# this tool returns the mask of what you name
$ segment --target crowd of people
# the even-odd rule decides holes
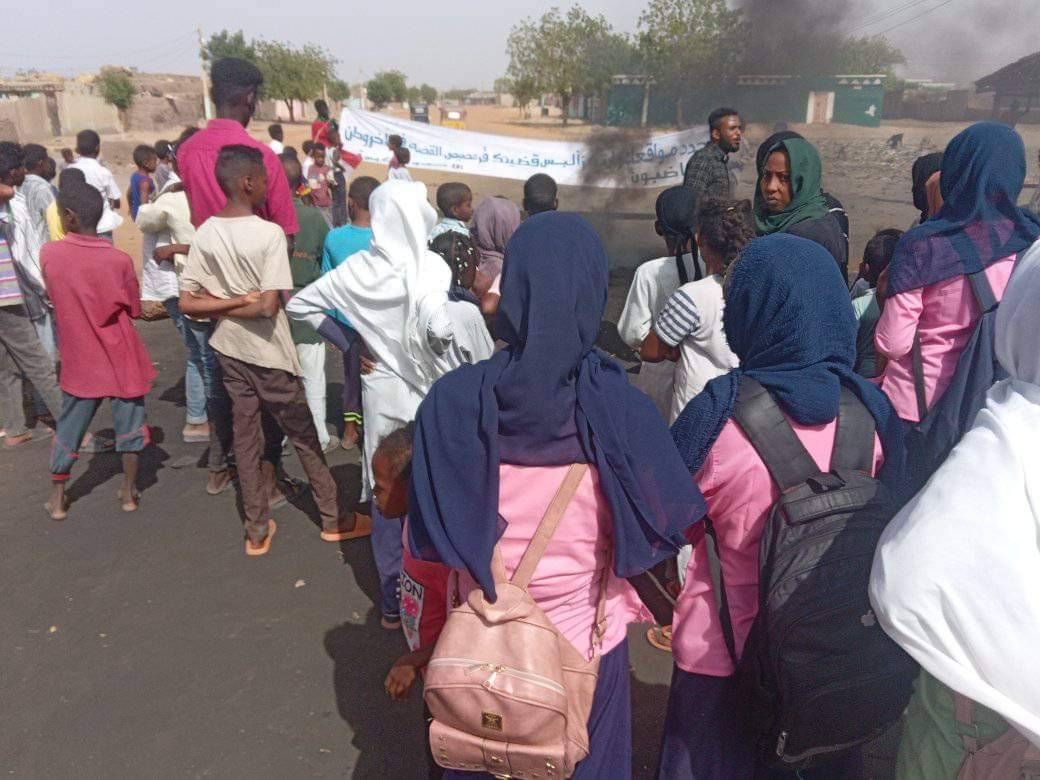
[[[47,514],[62,521],[71,510],[64,490],[80,452],[112,448],[122,456],[121,510],[138,510],[138,454],[150,444],[145,399],[157,375],[132,321],[164,310],[185,343],[186,442],[209,443],[207,494],[239,490],[247,556],[267,555],[278,530],[271,511],[309,484],[328,543],[369,537],[379,578],[381,626],[404,633],[409,651],[391,665],[384,688],[395,699],[425,685],[430,776],[629,777],[632,747],[627,626],[652,622],[646,638],[675,659],[657,775],[662,778],[862,776],[862,747],[903,715],[899,777],[1013,777],[1040,741],[1040,677],[1027,672],[1040,632],[1038,522],[1032,492],[1040,403],[1035,296],[1040,292],[1040,217],[1017,206],[1025,175],[1024,143],[1007,125],[977,123],[913,167],[914,226],[878,230],[849,284],[849,213],[823,186],[823,165],[815,146],[795,132],[779,131],[759,146],[754,200],[736,198],[726,159],[744,143],[740,112],[723,107],[709,117],[710,142],[690,160],[683,183],[659,194],[655,225],[665,253],[637,268],[617,330],[641,360],[634,376],[596,348],[607,299],[608,263],[601,239],[582,217],[560,211],[556,182],[542,173],[525,182],[522,207],[500,196],[477,202],[464,182],[442,183],[431,206],[425,185],[411,180],[405,139],[391,135],[386,181],[353,174],[362,159],[345,148],[323,100],[301,159],[275,124],[263,144],[248,133],[263,75],[249,62],[227,57],[211,67],[216,118],[174,140],[135,148],[126,211],[142,232],[142,272],[111,242],[124,195],[99,159],[100,137],[85,129],[60,170],[42,146],[0,143],[0,408],[7,449],[32,440],[22,407],[22,380],[34,388],[34,413],[54,430]],[[325,455],[359,445],[366,512],[346,506]],[[327,345],[343,353],[342,436],[328,431]],[[115,441],[89,435],[90,423],[105,398],[112,406]],[[286,441],[294,447],[308,484],[287,478],[280,463]],[[938,431],[947,444],[924,479],[917,472]]]

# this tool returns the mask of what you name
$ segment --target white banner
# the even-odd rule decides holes
[[[690,156],[708,141],[707,128],[698,128],[657,136],[641,142],[629,142],[630,148],[610,148],[609,156],[618,170],[604,172],[602,162],[597,163],[598,174],[590,165],[590,149],[587,143],[522,138],[466,131],[404,120],[382,114],[345,108],[341,116],[341,133],[344,150],[360,153],[366,162],[388,163],[390,158],[386,140],[393,134],[401,135],[411,154],[411,168],[524,180],[540,171],[552,176],[558,184],[615,187],[663,187],[681,183],[685,166]]]

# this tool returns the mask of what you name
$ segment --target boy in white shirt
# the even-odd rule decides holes
[[[83,171],[86,181],[103,195],[104,207],[101,219],[96,227],[98,235],[112,241],[113,231],[122,224],[123,219],[117,211],[120,207],[121,191],[111,171],[99,162],[98,158],[100,151],[100,137],[94,130],[83,130],[78,133],[76,139],[76,148],[77,158],[69,167],[77,168]]]

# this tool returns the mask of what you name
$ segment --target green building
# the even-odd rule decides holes
[[[804,77],[776,75],[745,75],[728,84],[709,86],[681,96],[662,89],[642,76],[616,76],[608,97],[607,123],[622,126],[677,124],[680,97],[683,122],[689,124],[702,122],[713,109],[723,105],[738,109],[746,121],[770,124],[778,122],[797,123],[837,123],[877,127],[881,124],[885,74]]]

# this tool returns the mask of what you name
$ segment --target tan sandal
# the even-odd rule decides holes
[[[372,520],[371,516],[355,512],[355,523],[353,528],[349,530],[335,531],[327,531],[323,530],[321,533],[321,539],[328,542],[337,542],[351,540],[370,536],[372,532]]]
[[[646,638],[650,645],[665,652],[672,652],[672,626],[653,626],[646,632]]]
[[[270,549],[272,540],[277,528],[275,521],[273,519],[269,521],[268,533],[258,546],[253,546],[248,537],[245,542],[245,551],[248,556],[261,556],[267,554]]]

